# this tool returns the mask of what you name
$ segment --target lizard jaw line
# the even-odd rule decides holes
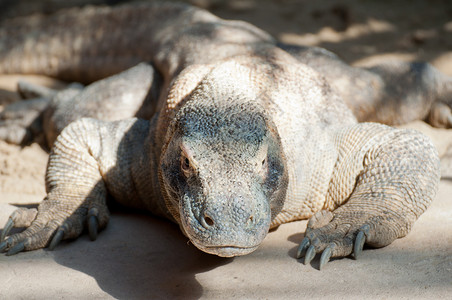
[[[195,243],[194,244],[195,246],[201,250],[207,253],[216,255],[222,257],[232,257],[245,255],[250,253],[254,251],[258,248],[258,244],[257,246],[246,247],[232,246],[213,246],[201,247]]]

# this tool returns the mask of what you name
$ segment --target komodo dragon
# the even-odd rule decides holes
[[[257,248],[270,229],[294,220],[309,219],[305,235],[296,255],[307,264],[320,252],[320,269],[333,257],[359,256],[365,244],[382,247],[407,234],[435,196],[440,178],[438,154],[429,139],[416,131],[393,128],[382,124],[356,122],[370,120],[394,124],[418,118],[430,118],[439,126],[450,127],[451,80],[426,63],[387,63],[368,68],[352,68],[324,49],[281,45],[266,33],[245,22],[223,20],[204,10],[180,4],[151,4],[73,9],[48,17],[37,16],[5,22],[0,29],[0,73],[36,73],[87,83],[102,79],[87,86],[73,85],[61,92],[21,84],[21,91],[42,98],[19,103],[42,112],[43,127],[51,149],[46,176],[47,195],[37,209],[18,209],[10,217],[2,232],[0,250],[8,255],[46,247],[53,249],[61,240],[77,238],[86,227],[92,240],[109,221],[107,197],[127,206],[144,209],[178,223],[182,231],[196,247],[208,253],[229,257],[248,254]],[[19,143],[29,134],[29,127],[20,131],[11,116],[16,112],[13,104],[3,112],[2,137]],[[12,227],[29,227],[22,232],[7,237]]]

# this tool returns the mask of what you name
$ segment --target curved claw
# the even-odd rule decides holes
[[[306,265],[310,263],[315,256],[316,255],[315,248],[312,244],[308,249],[305,256],[304,264]]]
[[[306,254],[306,251],[310,245],[310,242],[308,238],[306,237],[305,237],[300,244],[297,251],[296,258],[298,259],[302,257]]]
[[[2,231],[0,238],[0,241],[3,241],[9,233],[10,231],[13,227],[14,223],[11,217],[10,217],[7,222],[5,226]]]
[[[322,270],[323,267],[328,263],[330,259],[332,254],[332,250],[333,246],[330,245],[326,248],[325,248],[321,256],[320,261],[319,269]]]
[[[93,241],[97,239],[98,231],[98,220],[96,216],[92,215],[88,217],[88,230],[90,239]]]
[[[8,246],[8,244],[6,240],[1,243],[0,244],[0,253],[4,252],[5,250]]]
[[[53,251],[55,247],[60,243],[64,236],[64,230],[60,229],[59,229],[55,235],[52,239],[52,240],[49,246],[49,250]]]
[[[363,231],[359,231],[359,232],[356,237],[354,245],[354,250],[353,248],[354,254],[354,258],[357,259],[362,253],[363,248],[366,238],[366,237]]]
[[[19,243],[10,249],[6,254],[8,256],[16,254],[24,250],[25,248],[24,242],[20,242],[22,243]]]

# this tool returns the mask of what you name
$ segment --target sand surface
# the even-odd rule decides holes
[[[420,130],[432,138],[442,156],[443,179],[436,200],[416,224],[409,235],[382,249],[368,249],[357,262],[351,258],[336,259],[330,262],[324,270],[318,272],[318,258],[307,267],[295,259],[296,249],[303,236],[307,221],[290,223],[269,234],[259,249],[248,256],[226,259],[204,254],[191,245],[174,224],[135,212],[114,212],[107,227],[93,243],[84,235],[75,242],[62,243],[55,251],[39,250],[8,257],[0,254],[0,299],[161,299],[172,298],[195,299],[199,298],[214,299],[242,298],[247,299],[298,299],[302,298],[359,299],[452,299],[452,146],[452,130],[433,129],[423,122],[415,122],[405,126]],[[349,63],[358,64],[389,57],[411,60],[417,59],[429,61],[446,74],[452,75],[452,4],[447,1],[398,1],[396,5],[391,1],[250,1],[192,0],[223,17],[246,20],[260,26],[285,42],[325,47],[336,52]],[[0,142],[0,229],[16,206],[37,204],[44,196],[44,174],[48,155],[37,143],[24,148]],[[10,16],[57,9],[54,1],[32,1],[23,0],[0,5],[0,19]],[[2,76],[0,80],[0,106],[18,100],[13,88],[18,77]],[[66,5],[90,2],[85,0],[63,1]],[[44,84],[53,85],[52,80],[39,78]]]

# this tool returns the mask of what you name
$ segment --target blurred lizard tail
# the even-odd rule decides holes
[[[119,72],[128,68],[142,61],[150,61],[154,54],[156,40],[152,38],[154,30],[165,25],[168,16],[179,14],[186,7],[182,5],[167,4],[166,11],[162,11],[162,5],[157,13],[156,5],[145,5],[106,7],[98,8],[90,7],[70,9],[51,15],[37,15],[7,20],[0,24],[0,74],[39,74],[70,81],[89,83]]]

